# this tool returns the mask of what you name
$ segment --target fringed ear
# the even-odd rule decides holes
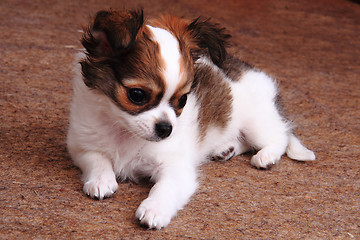
[[[119,11],[111,10],[109,11],[102,11],[98,12],[93,23],[84,34],[81,41],[90,56],[108,56],[106,57],[121,55],[130,49],[134,43],[139,30],[143,24],[143,10],[135,11]]]
[[[192,35],[196,42],[199,48],[194,50],[195,58],[197,58],[206,51],[212,60],[217,66],[221,67],[223,62],[226,57],[226,48],[228,45],[227,40],[232,36],[225,33],[225,28],[221,28],[218,24],[211,23],[210,19],[202,20],[199,17],[189,24],[188,31],[192,32]]]

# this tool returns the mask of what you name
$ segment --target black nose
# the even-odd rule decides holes
[[[164,139],[166,138],[171,134],[172,130],[172,125],[170,123],[166,122],[160,122],[155,125],[155,131],[158,137],[162,138],[160,139]]]

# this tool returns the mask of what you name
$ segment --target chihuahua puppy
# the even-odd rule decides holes
[[[197,166],[210,159],[226,161],[232,157],[251,150],[258,151],[251,159],[251,164],[258,168],[265,168],[278,162],[283,154],[295,160],[315,160],[315,154],[303,146],[293,133],[289,122],[280,115],[276,104],[277,88],[275,81],[264,73],[236,58],[226,54],[227,41],[230,36],[216,24],[199,18],[192,21],[170,16],[144,22],[143,11],[110,10],[98,12],[94,20],[85,32],[81,41],[86,51],[79,56],[80,65],[76,67],[76,75],[73,83],[74,93],[71,106],[70,121],[67,143],[69,152],[76,166],[83,172],[84,192],[91,197],[99,199],[112,196],[118,187],[117,180],[129,179],[134,181],[143,177],[149,177],[154,183],[148,197],[141,203],[136,212],[136,216],[146,227],[159,229],[168,225],[172,217],[187,203],[197,187]]]

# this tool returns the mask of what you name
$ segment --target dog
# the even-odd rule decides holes
[[[84,50],[80,55],[73,83],[73,97],[71,105],[67,146],[75,165],[82,169],[83,191],[89,196],[100,200],[113,195],[118,188],[117,180],[128,180],[136,181],[147,176],[154,184],[148,196],[140,205],[135,214],[140,223],[151,229],[160,229],[167,226],[178,211],[186,205],[197,188],[197,169],[199,165],[209,160],[225,161],[244,152],[257,151],[251,159],[251,164],[258,168],[266,168],[278,162],[282,155],[286,153],[288,157],[300,161],[315,160],[315,154],[303,146],[293,133],[291,125],[280,113],[277,103],[278,90],[275,80],[259,70],[227,53],[228,41],[230,37],[223,28],[207,19],[198,18],[192,21],[172,16],[165,16],[144,22],[143,10],[115,10],[99,11],[85,32],[81,40]]]

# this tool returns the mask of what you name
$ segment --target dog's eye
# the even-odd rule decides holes
[[[185,94],[181,96],[178,102],[178,109],[182,109],[186,104],[187,100],[187,94]]]
[[[148,96],[144,90],[138,88],[128,89],[128,97],[130,101],[137,105],[144,105],[148,100]]]

